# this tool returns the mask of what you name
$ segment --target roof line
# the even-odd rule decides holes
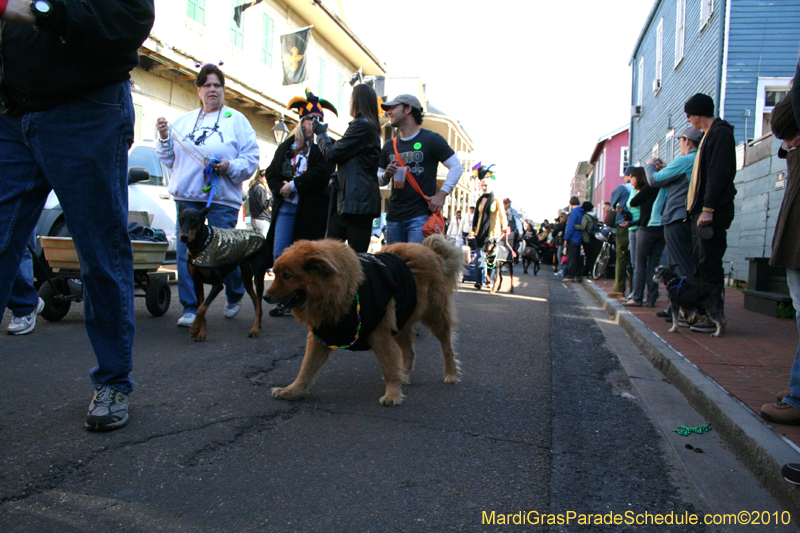
[[[633,52],[629,61],[628,66],[632,65],[641,44],[644,38],[646,32],[655,16],[655,15],[662,0],[655,0],[654,4],[649,14],[636,42]]]

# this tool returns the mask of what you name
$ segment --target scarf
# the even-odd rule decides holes
[[[494,198],[493,193],[488,193],[481,196],[476,203],[476,209],[474,217],[473,226],[475,229],[476,244],[480,247],[482,247],[490,231],[491,217],[491,211],[494,206]],[[485,197],[487,200],[484,206],[481,206],[482,201]]]

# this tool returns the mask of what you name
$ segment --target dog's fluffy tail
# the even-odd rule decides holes
[[[462,251],[457,247],[446,240],[444,236],[440,234],[433,234],[423,240],[422,244],[430,248],[442,258],[442,268],[449,287],[453,292],[457,289],[464,266],[462,255]]]

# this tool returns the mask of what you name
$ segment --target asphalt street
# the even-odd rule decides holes
[[[181,313],[174,285],[172,306],[165,316],[154,319],[137,300],[134,356],[136,389],[131,396],[131,421],[125,428],[105,435],[84,431],[83,420],[92,392],[87,373],[95,361],[82,323],[83,307],[78,303],[60,323],[41,320],[33,334],[0,339],[0,532],[71,532],[107,529],[129,532],[369,532],[504,531],[724,531],[700,526],[651,529],[641,527],[501,525],[499,515],[538,513],[708,512],[707,503],[700,497],[680,463],[671,458],[664,436],[637,400],[622,394],[632,390],[630,380],[579,297],[580,288],[564,284],[543,269],[539,276],[519,275],[515,294],[492,295],[463,284],[456,297],[459,319],[456,346],[464,373],[460,385],[444,384],[439,344],[423,329],[418,340],[416,366],[403,406],[385,408],[377,403],[384,389],[378,363],[370,352],[337,352],[328,360],[307,398],[297,402],[274,400],[269,389],[292,382],[302,359],[307,331],[290,317],[266,317],[260,338],[246,338],[254,312],[248,303],[234,320],[223,319],[223,297],[212,306],[205,344],[191,341],[188,330],[174,326]],[[4,331],[10,316],[7,311],[1,326]]]

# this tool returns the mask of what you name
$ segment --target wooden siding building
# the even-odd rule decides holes
[[[656,0],[638,38],[629,63],[632,68],[631,103],[631,162],[642,163],[654,154],[669,162],[678,154],[677,134],[688,125],[683,109],[684,102],[695,93],[702,92],[714,98],[717,115],[734,125],[737,143],[768,133],[769,114],[795,72],[800,44],[800,0]]]

